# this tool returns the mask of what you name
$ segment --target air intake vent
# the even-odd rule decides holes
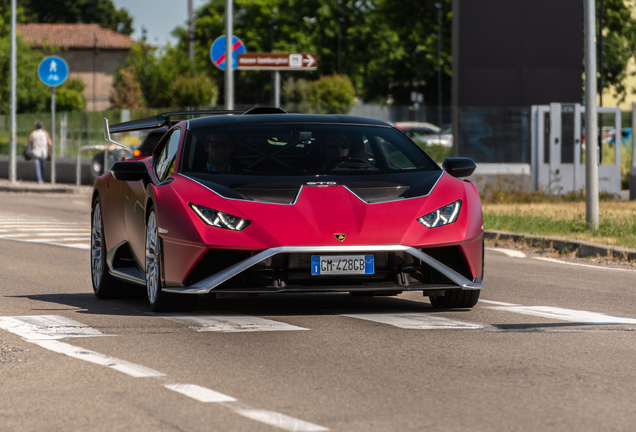
[[[245,198],[253,201],[280,204],[291,204],[295,201],[300,189],[300,184],[263,184],[261,185],[248,185],[234,188],[234,190]]]
[[[407,186],[391,186],[389,187],[353,187],[349,189],[362,200],[368,203],[377,203],[397,200],[399,199],[403,199],[404,195],[411,189]]]

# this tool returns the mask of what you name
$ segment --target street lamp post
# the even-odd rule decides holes
[[[233,53],[232,49],[233,31],[233,0],[225,0],[225,20],[226,38],[225,83],[225,108],[228,110],[234,110],[234,94],[233,71]]]
[[[599,19],[598,38],[599,76],[599,83],[598,87],[599,99],[599,106],[603,108],[603,75],[604,71],[603,60],[603,30],[604,8],[604,0],[600,0],[599,9]],[[599,136],[598,140],[599,156],[598,160],[600,165],[602,164],[603,130],[603,115],[599,113]]]
[[[338,0],[337,17],[337,71],[338,75],[341,75],[341,23],[344,22],[343,13],[341,6],[342,6],[342,0]]]
[[[16,117],[17,103],[16,83],[17,79],[17,56],[16,33],[16,0],[11,0],[11,25],[10,70],[10,155],[9,178],[12,183],[16,183],[17,175],[16,143],[17,131]]]
[[[441,58],[441,3],[436,3],[436,7],[438,10],[438,126],[440,127],[439,134],[439,141],[441,145],[441,136],[442,132],[441,128],[442,122],[442,81]]]
[[[99,52],[98,45],[98,38],[96,35],[94,38],[93,62],[93,70],[92,99],[93,111],[96,111],[96,66],[97,56]]]
[[[586,221],[587,229],[597,231],[599,224],[598,168],[597,136],[595,132],[597,128],[596,90],[596,68],[595,23],[595,0],[584,0],[585,55],[585,120],[587,133],[586,138],[585,159],[586,187]]]
[[[141,72],[142,90],[142,94],[145,99],[146,97],[146,79],[145,74],[146,52],[146,38],[147,32],[145,26],[142,26],[142,68]]]

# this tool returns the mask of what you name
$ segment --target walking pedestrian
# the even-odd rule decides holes
[[[32,144],[32,154],[35,167],[35,170],[38,183],[43,183],[44,162],[47,158],[52,145],[52,141],[48,133],[44,130],[42,121],[37,121],[34,126],[35,130],[29,135],[29,140]]]

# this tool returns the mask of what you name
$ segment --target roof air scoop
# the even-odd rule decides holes
[[[287,112],[282,109],[278,107],[254,107],[243,113],[243,115],[260,114],[287,114]]]

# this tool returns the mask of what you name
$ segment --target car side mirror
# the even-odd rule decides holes
[[[451,158],[446,158],[442,165],[443,169],[448,172],[452,176],[458,178],[463,177],[467,177],[473,174],[477,166],[475,162],[472,159],[463,157],[455,157]]]
[[[146,165],[143,161],[121,161],[113,164],[110,171],[115,180],[120,181],[139,181],[143,180],[145,181],[149,179],[149,177]]]

